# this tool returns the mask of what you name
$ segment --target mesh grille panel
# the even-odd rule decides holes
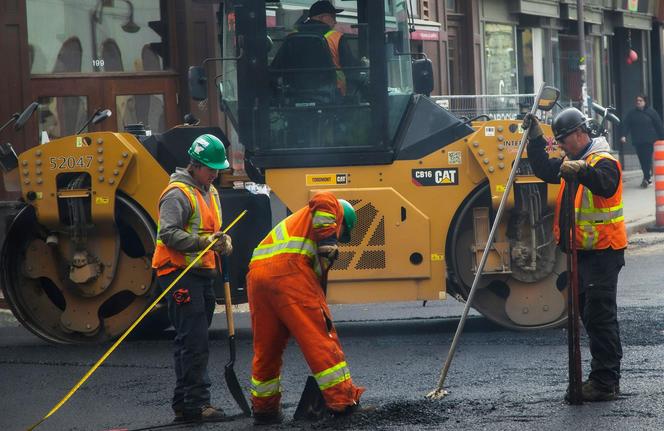
[[[351,233],[351,240],[349,244],[351,246],[356,246],[360,245],[362,240],[367,234],[370,226],[378,213],[377,209],[370,203],[356,210],[357,218],[357,224]],[[352,204],[356,206],[356,203]]]
[[[332,270],[345,270],[349,269],[351,261],[355,254],[354,252],[344,251],[339,251],[339,255],[331,269]]]
[[[385,246],[385,234],[384,217],[381,217],[380,221],[376,228],[372,237],[368,243],[369,246]]]
[[[386,261],[384,251],[364,251],[359,261],[355,267],[355,269],[361,270],[362,269],[384,269]]]

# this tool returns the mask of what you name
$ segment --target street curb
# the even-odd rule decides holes
[[[650,227],[655,224],[655,217],[649,217],[633,222],[626,224],[626,230],[628,238],[636,234],[644,232]]]

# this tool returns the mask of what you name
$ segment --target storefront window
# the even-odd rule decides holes
[[[515,30],[514,26],[504,24],[490,23],[485,23],[485,53],[486,75],[486,92],[489,94],[518,94],[516,58],[516,45]]]
[[[80,128],[84,125],[87,119],[87,98],[83,96],[66,96],[64,97],[42,97],[38,98],[39,107],[38,109],[39,133],[40,143],[46,138],[51,140],[77,133]]]
[[[32,74],[110,72],[132,72],[164,70],[168,65],[166,40],[163,38],[167,25],[161,12],[163,0],[27,0],[28,39],[30,56],[30,69]]]

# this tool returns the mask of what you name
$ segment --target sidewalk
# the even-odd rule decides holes
[[[623,195],[624,213],[628,237],[636,233],[644,231],[648,227],[654,224],[655,220],[655,198],[654,183],[645,189],[640,188],[640,184],[642,179],[642,174],[640,170],[630,170],[623,173],[624,182],[623,187]]]

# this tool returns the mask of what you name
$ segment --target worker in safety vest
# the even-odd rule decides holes
[[[352,206],[345,200],[338,200],[330,192],[319,192],[313,196],[307,205],[279,223],[254,250],[247,277],[247,285],[252,324],[254,353],[252,369],[251,388],[255,424],[280,423],[283,419],[280,407],[282,354],[291,335],[295,338],[315,378],[330,412],[336,415],[352,414],[359,411],[359,399],[365,388],[354,386],[326,301],[324,289],[327,271],[338,255],[337,241],[350,242],[350,232],[356,223],[356,215]]]
[[[232,252],[231,237],[220,232],[222,217],[219,194],[212,184],[221,170],[229,167],[224,146],[218,138],[209,134],[196,137],[189,150],[190,162],[187,168],[176,168],[160,198],[157,243],[151,266],[156,269],[159,283],[163,290],[168,287],[197,256],[204,249],[217,238],[216,243],[178,282],[167,296],[169,318],[175,329],[174,352],[176,383],[172,403],[176,421],[200,421],[211,422],[225,420],[223,411],[210,405],[210,381],[208,375],[208,328],[211,322],[215,305],[214,281],[219,275],[220,263],[218,255],[227,256]]]
[[[308,12],[308,19],[297,26],[297,30],[292,34],[317,34],[325,39],[333,65],[336,69],[336,85],[340,95],[344,97],[347,93],[347,72],[343,69],[360,65],[353,53],[343,33],[334,29],[336,22],[336,14],[343,12],[343,9],[337,9],[328,1],[324,0],[313,3]],[[289,68],[288,65],[293,63],[293,59],[283,57],[294,54],[286,54],[278,52],[270,67],[277,69]],[[302,55],[307,53],[298,52],[294,55]],[[307,55],[314,55],[310,53]]]
[[[592,138],[589,121],[582,112],[575,108],[566,108],[554,118],[552,128],[556,140],[565,153],[563,158],[549,158],[545,149],[547,142],[534,114],[527,114],[524,120],[524,127],[532,123],[529,130],[528,159],[536,175],[547,183],[561,183],[554,218],[554,236],[563,250],[567,253],[568,243],[567,214],[574,210],[576,226],[575,239],[578,256],[579,288],[579,306],[583,323],[589,338],[589,345],[592,358],[589,379],[582,384],[582,396],[585,401],[604,401],[615,400],[619,394],[620,367],[622,355],[616,300],[618,275],[624,264],[624,251],[627,246],[627,238],[624,220],[622,194],[623,186],[621,165],[611,154],[609,144],[603,136]],[[567,208],[565,196],[565,182],[576,182],[579,186],[574,197],[574,209]],[[560,285],[566,284],[565,279],[560,279]]]

